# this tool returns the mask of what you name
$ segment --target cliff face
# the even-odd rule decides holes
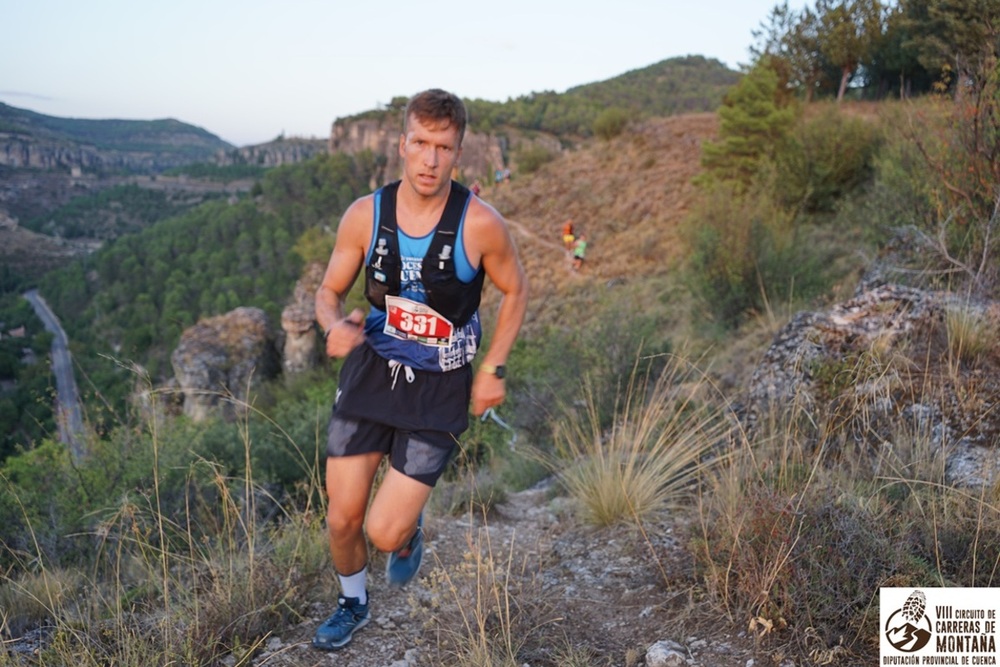
[[[253,165],[265,167],[276,167],[301,162],[328,151],[328,141],[321,139],[282,138],[268,143],[244,147],[232,150],[220,151],[214,159],[214,163],[221,166],[240,165]]]
[[[0,103],[0,165],[17,168],[77,170],[95,172],[105,171],[154,172],[173,167],[208,160],[220,149],[229,149],[231,145],[201,128],[172,119],[146,121],[57,118]]]
[[[192,158],[179,154],[166,154],[156,151],[125,151],[100,148],[90,145],[61,140],[40,138],[19,133],[0,132],[0,165],[18,168],[88,172],[113,172],[117,171],[147,173],[160,171],[192,162]]]

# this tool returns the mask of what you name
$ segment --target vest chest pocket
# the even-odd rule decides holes
[[[371,304],[380,309],[385,309],[385,300],[387,295],[398,294],[400,290],[400,265],[394,250],[388,249],[388,243],[383,239],[379,239],[379,243],[373,251],[376,258],[374,262],[370,263],[366,266],[365,294],[367,299]]]

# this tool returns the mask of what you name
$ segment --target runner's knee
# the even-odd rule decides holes
[[[393,517],[387,516],[370,515],[366,526],[368,538],[376,549],[383,552],[391,552],[401,548],[412,535],[413,526],[401,523]]]
[[[330,534],[334,539],[341,539],[356,534],[361,533],[363,529],[364,519],[363,515],[358,516],[340,511],[333,504],[328,508],[327,519],[327,527]]]

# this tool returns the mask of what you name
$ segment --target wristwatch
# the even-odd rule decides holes
[[[505,377],[505,365],[498,365],[482,364],[479,369],[487,373],[494,374],[497,378],[502,379]]]

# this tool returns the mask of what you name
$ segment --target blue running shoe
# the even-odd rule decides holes
[[[338,598],[338,608],[316,631],[313,641],[313,647],[324,650],[335,650],[343,647],[350,641],[354,632],[363,627],[370,621],[369,604],[360,604],[359,598],[346,598],[342,596]]]
[[[417,529],[415,534],[405,546],[398,550],[389,554],[386,565],[386,579],[389,586],[396,588],[402,588],[415,577],[420,567],[423,555],[424,545],[422,526],[423,518],[422,513],[418,519]]]

